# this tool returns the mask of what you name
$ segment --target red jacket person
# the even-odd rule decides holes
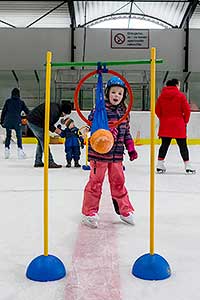
[[[171,142],[172,138],[176,139],[180,152],[182,158],[185,166],[186,173],[195,173],[195,170],[191,166],[189,160],[189,153],[187,145],[187,125],[189,121],[190,117],[190,107],[188,102],[184,94],[180,90],[180,81],[177,79],[174,79],[167,81],[166,87],[163,88],[161,93],[157,100],[155,112],[160,122],[158,133],[158,135],[161,139],[162,143],[159,149],[157,167],[157,172],[162,173],[166,171],[164,160]]]

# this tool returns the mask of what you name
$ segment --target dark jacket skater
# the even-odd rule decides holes
[[[23,153],[22,152],[22,134],[21,113],[24,112],[28,115],[29,111],[24,101],[20,99],[20,92],[18,88],[14,88],[11,93],[11,98],[7,99],[4,104],[1,116],[1,123],[2,127],[6,128],[5,151],[7,150],[7,154],[8,154],[6,158],[9,158],[9,151],[11,139],[12,131],[12,129],[15,130],[17,139],[18,151],[18,155],[20,159],[25,154]]]

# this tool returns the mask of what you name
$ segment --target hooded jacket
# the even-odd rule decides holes
[[[1,117],[1,124],[3,127],[13,129],[17,127],[15,126],[21,126],[21,121],[22,117],[21,116],[21,112],[24,111],[27,115],[29,112],[29,110],[25,104],[26,103],[17,96],[12,96],[11,98],[7,99],[3,107]]]
[[[184,138],[186,138],[186,126],[189,121],[190,115],[190,107],[186,98],[184,94],[175,86],[168,86],[163,88],[161,93],[157,100],[155,110],[157,116],[160,122],[158,134],[159,137]]]

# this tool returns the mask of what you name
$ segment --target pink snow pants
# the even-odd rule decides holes
[[[127,189],[125,187],[125,180],[122,162],[109,163],[105,162],[98,162],[90,161],[90,166],[91,168],[89,180],[85,188],[84,192],[84,196],[82,210],[83,215],[92,216],[99,212],[99,204],[102,192],[102,187],[105,176],[106,170],[108,170],[108,178],[109,180],[112,199],[116,202],[119,210],[119,214],[124,216],[128,216],[134,209],[131,204],[129,200]]]

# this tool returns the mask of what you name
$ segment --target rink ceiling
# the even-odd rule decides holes
[[[69,28],[73,21],[74,27],[79,27],[90,26],[101,21],[116,18],[120,18],[123,16],[129,18],[131,13],[133,18],[143,18],[162,25],[167,28],[179,28],[183,26],[187,15],[190,19],[190,28],[200,28],[199,13],[200,15],[199,1],[182,0],[159,1],[156,0],[152,1],[136,1],[56,1],[0,1],[0,27],[23,28],[46,27],[52,27],[52,23],[54,28]]]

